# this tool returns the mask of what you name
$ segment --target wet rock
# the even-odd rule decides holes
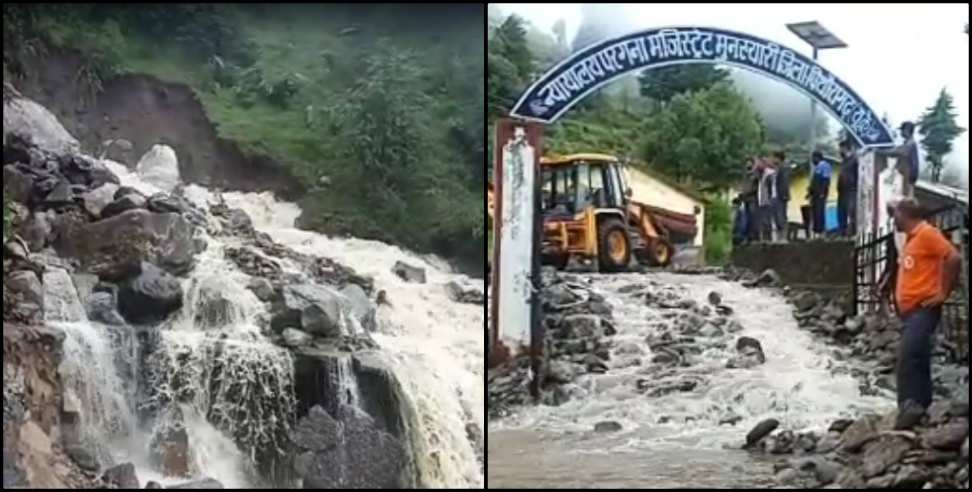
[[[615,353],[619,355],[643,355],[644,351],[641,346],[636,343],[632,342],[623,342],[619,343],[615,349]]]
[[[699,335],[703,337],[709,338],[723,336],[723,331],[711,324],[707,323],[699,332]]]
[[[618,422],[612,421],[603,421],[595,424],[594,429],[595,432],[602,433],[616,432],[622,430],[622,426]]]
[[[859,452],[866,443],[873,439],[877,432],[877,425],[880,419],[877,415],[867,415],[860,418],[848,427],[844,432],[842,438],[841,450],[846,452],[853,453]]]
[[[744,286],[751,287],[777,287],[782,285],[782,281],[778,273],[771,269],[767,269],[760,274],[755,280],[743,283]]]
[[[357,318],[366,332],[374,332],[377,326],[376,319],[376,307],[362,288],[355,284],[349,284],[343,288],[340,292],[349,302],[352,315]]]
[[[224,489],[223,483],[211,478],[202,479],[170,486],[167,489]]]
[[[189,208],[186,203],[174,196],[164,193],[159,193],[148,198],[146,206],[149,210],[155,213],[174,213],[181,214],[187,212]]]
[[[817,442],[815,451],[820,454],[827,454],[837,449],[841,441],[841,437],[839,433],[833,432],[829,432]]]
[[[407,488],[415,486],[408,472],[410,468],[405,447],[401,441],[381,428],[370,416],[358,408],[341,405],[336,410],[337,417],[332,417],[320,408],[312,408],[307,418],[303,419],[294,433],[293,438],[297,448],[294,468],[299,477],[303,479],[305,488]]]
[[[254,293],[255,296],[260,300],[264,302],[269,302],[275,299],[276,293],[271,283],[265,279],[259,278],[252,278],[249,283],[247,288]]]
[[[908,430],[913,428],[920,423],[925,414],[925,409],[919,404],[909,399],[898,412],[894,421],[894,430]]]
[[[968,437],[969,433],[969,423],[963,419],[959,419],[943,426],[929,431],[923,434],[923,442],[926,447],[943,450],[959,450]]]
[[[87,313],[90,320],[114,326],[120,326],[125,325],[125,320],[117,310],[115,298],[113,294],[106,292],[97,292],[92,294],[88,301],[86,308]]]
[[[70,183],[66,181],[61,181],[44,197],[43,204],[44,206],[52,208],[58,208],[74,204],[74,195]]]
[[[146,485],[145,489],[163,489],[163,487],[158,483],[154,481],[149,481]]]
[[[247,236],[248,235],[252,235],[255,231],[253,225],[252,220],[246,212],[240,209],[228,209],[223,216],[225,220],[226,231],[232,234]]]
[[[116,486],[123,489],[137,489],[140,487],[138,479],[135,472],[135,466],[131,463],[125,463],[109,468],[103,473],[102,478],[105,482]]]
[[[594,315],[578,315],[565,316],[561,322],[566,338],[600,339],[604,336],[604,332],[601,318]]]
[[[802,434],[798,436],[794,448],[796,451],[800,451],[804,453],[809,453],[814,451],[816,447],[818,441],[816,437],[813,433],[808,433],[806,434]]]
[[[282,334],[285,345],[291,347],[297,347],[309,344],[313,339],[313,337],[302,331],[292,328],[288,328],[283,330]]]
[[[905,439],[895,436],[888,436],[879,438],[868,445],[862,459],[862,465],[861,470],[865,478],[871,478],[880,475],[893,465],[899,462],[912,447],[912,443]]]
[[[136,195],[144,199],[145,197],[140,191],[135,188],[126,186],[120,186],[116,191],[113,197],[113,201],[118,200],[126,196],[132,195]]]
[[[965,443],[963,445],[961,449],[961,457],[968,462],[969,460],[969,437],[966,437]]]
[[[76,445],[74,446],[68,446],[65,450],[66,454],[83,470],[93,472],[97,472],[100,467],[99,463],[94,453],[81,446]]]
[[[607,367],[606,363],[594,354],[588,354],[584,359],[584,365],[589,373],[603,374],[603,373],[607,372]]]
[[[765,451],[771,454],[787,454],[792,453],[796,439],[794,433],[788,430],[785,430],[774,436],[769,437],[765,442]]]
[[[474,286],[455,281],[451,281],[444,286],[450,298],[455,302],[479,305],[485,305],[485,296],[483,290]]]
[[[713,291],[708,294],[707,299],[710,304],[714,306],[719,306],[722,300],[721,295],[717,292]]]
[[[746,447],[752,447],[774,431],[781,424],[777,419],[768,419],[761,422],[748,433],[746,437]]]
[[[391,271],[406,282],[423,284],[426,283],[426,271],[422,268],[412,266],[398,260]]]
[[[949,410],[949,415],[953,417],[960,417],[969,418],[969,404],[968,395],[964,395],[964,397],[959,397],[959,399],[952,401]],[[966,372],[966,384],[968,380]]]
[[[180,182],[179,166],[175,151],[167,145],[155,145],[142,156],[136,166],[137,171],[143,181],[167,192],[171,192]]]
[[[946,422],[950,413],[951,402],[944,400],[936,400],[928,408],[927,412],[929,419],[929,423],[935,425]]]
[[[931,478],[931,474],[928,470],[912,465],[904,465],[898,472],[892,485],[896,488],[913,489],[917,489],[923,487],[927,481]]]
[[[183,292],[181,284],[177,279],[151,264],[142,262],[140,274],[132,280],[124,283],[119,292],[119,312],[128,320],[134,323],[149,323],[163,320],[170,314],[181,308],[183,304]]]
[[[117,216],[125,212],[133,210],[145,209],[147,204],[146,199],[139,194],[129,194],[115,200],[103,208],[100,215],[102,219],[106,219]]]
[[[94,292],[96,287],[99,283],[99,278],[94,275],[82,273],[76,273],[71,275],[72,282],[76,289],[78,297],[82,304],[87,304]]]
[[[546,376],[547,381],[559,384],[564,384],[572,382],[576,376],[573,366],[569,362],[555,360],[548,363],[547,367]]]
[[[344,430],[343,425],[318,405],[314,405],[309,411],[307,416],[301,419],[293,433],[294,444],[300,449],[314,452],[327,451],[336,447],[340,444]]]
[[[740,337],[736,343],[736,350],[740,352],[753,352],[757,353],[761,363],[765,362],[764,352],[760,342],[754,338],[748,337]]]
[[[842,433],[855,422],[850,419],[838,419],[831,424],[828,429],[829,432],[833,432]]]
[[[837,480],[840,469],[838,465],[822,457],[811,457],[807,458],[801,458],[793,461],[793,468],[801,471],[813,473],[816,480],[822,485],[826,485],[832,483]]]
[[[887,489],[891,487],[897,477],[893,474],[888,474],[868,479],[866,483],[866,488],[871,489]]]
[[[816,306],[820,301],[819,295],[813,292],[805,291],[797,294],[791,299],[791,302],[798,311],[806,311]]]
[[[290,327],[298,327],[310,334],[326,337],[336,337],[342,335],[344,330],[342,323],[343,296],[336,292],[324,286],[313,284],[297,284],[283,287],[283,295],[279,305],[275,307],[274,314],[271,323],[273,329],[278,331]]]
[[[154,214],[144,210],[132,210],[119,215],[71,230],[67,238],[54,244],[61,256],[80,259],[83,270],[97,275],[107,281],[122,281],[137,273],[141,262],[152,263],[175,275],[184,275],[191,270],[195,263],[192,227],[184,218],[176,214]]]

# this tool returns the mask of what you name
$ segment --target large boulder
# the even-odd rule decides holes
[[[379,428],[371,417],[357,407],[341,406],[341,426],[336,425],[335,419],[326,419],[321,415],[322,409],[312,410],[313,420],[308,417],[297,426],[305,436],[299,438],[296,432],[293,440],[298,443],[298,454],[295,460],[295,471],[303,480],[304,488],[316,488],[331,489],[335,488],[356,489],[371,488],[394,489],[415,487],[413,478],[409,476],[409,455],[403,442]],[[314,436],[319,434],[318,438],[309,439],[307,435]]]
[[[926,447],[950,451],[959,450],[969,435],[969,423],[963,419],[958,420],[927,432],[922,436]]]
[[[61,124],[52,112],[31,100],[23,98],[13,98],[4,100],[3,117],[3,131],[4,143],[11,136],[16,136],[30,142],[41,150],[58,155],[73,154],[79,152],[80,144]]]
[[[326,287],[314,284],[285,285],[282,294],[282,298],[274,308],[274,315],[271,321],[272,327],[278,331],[287,328],[299,328],[308,333],[326,337],[337,337],[345,334],[344,323],[342,316],[346,307],[340,294]]]
[[[119,188],[116,184],[108,183],[81,195],[81,200],[85,209],[92,217],[99,218],[102,216],[102,211],[110,204],[114,201],[114,196]]]
[[[166,145],[155,145],[142,156],[137,165],[136,169],[142,180],[166,192],[171,192],[181,181],[176,153],[172,148]]]
[[[758,443],[765,437],[772,433],[775,429],[779,427],[780,423],[777,419],[768,419],[761,422],[748,433],[746,437],[746,447],[750,447],[754,446]]]
[[[126,319],[134,323],[149,323],[163,320],[171,313],[181,308],[183,304],[183,290],[179,281],[175,278],[151,264],[143,262],[138,276],[124,284],[119,292],[119,310]]]
[[[376,307],[362,288],[355,284],[347,284],[340,292],[349,302],[352,315],[359,321],[366,332],[372,332],[376,330]]]
[[[52,218],[56,216],[54,211],[49,211],[45,213],[39,212],[35,212],[29,215],[27,219],[19,228],[20,234],[28,246],[31,251],[41,251],[45,249],[49,243],[53,235]]]
[[[412,266],[400,261],[397,261],[392,270],[396,275],[406,282],[426,284],[426,271],[422,268]]]
[[[189,272],[195,264],[192,226],[181,216],[176,214],[154,214],[144,210],[132,210],[111,218],[73,228],[54,244],[61,256],[79,258],[83,270],[99,275],[104,280],[115,282],[124,280],[138,273],[141,262],[150,262],[175,275],[183,275]]]
[[[292,328],[287,328],[282,331],[283,343],[284,345],[290,347],[300,347],[309,344],[313,339],[313,337],[302,331]]]

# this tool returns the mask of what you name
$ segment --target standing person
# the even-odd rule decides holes
[[[757,196],[759,181],[758,161],[754,158],[750,163],[746,172],[744,184],[744,190],[741,195],[745,209],[746,218],[747,216],[745,235],[747,242],[754,242],[758,240],[759,225],[759,216],[757,202]]]
[[[894,221],[897,230],[905,233],[907,237],[904,248],[899,257],[895,296],[899,316],[903,323],[903,331],[898,351],[897,384],[899,409],[904,409],[909,401],[916,403],[927,409],[932,401],[931,357],[933,336],[941,317],[942,306],[946,301],[957,283],[962,261],[958,252],[939,230],[924,220],[921,207],[912,199],[903,199],[895,205]]]
[[[859,165],[857,156],[850,141],[846,140],[840,143],[840,150],[842,161],[838,182],[838,229],[840,235],[853,236],[856,232],[856,203],[857,197]]]
[[[733,234],[732,241],[734,247],[745,243],[748,241],[748,235],[749,219],[746,207],[743,202],[742,195],[738,195],[732,200],[733,214]]]
[[[913,198],[914,194],[914,186],[918,179],[918,175],[920,170],[919,151],[914,136],[915,126],[913,122],[906,121],[898,128],[904,140],[902,144],[890,150],[878,150],[876,154],[887,157],[896,158],[896,170],[901,176],[903,181],[902,190],[903,196],[907,198]]]
[[[773,165],[768,161],[762,160],[759,168],[761,169],[759,182],[757,190],[757,198],[760,218],[759,225],[759,238],[763,241],[773,241],[775,236],[774,225],[775,216],[774,205],[777,199],[776,182],[776,171]]]
[[[813,216],[813,230],[816,236],[820,236],[826,231],[825,220],[826,205],[829,194],[832,166],[822,155],[820,151],[814,151],[811,156],[814,167],[810,187],[810,198]]]
[[[774,151],[771,155],[771,161],[776,169],[775,180],[776,197],[774,205],[775,212],[774,217],[780,241],[786,242],[787,236],[786,236],[788,221],[787,217],[788,205],[790,198],[790,193],[789,174],[785,162],[785,154],[781,151]]]

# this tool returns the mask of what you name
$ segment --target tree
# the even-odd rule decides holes
[[[687,65],[676,65],[646,70],[641,73],[638,78],[641,95],[663,103],[670,101],[674,96],[687,92],[693,92],[707,89],[722,81],[726,81],[729,75],[727,71],[708,64],[689,64]]]
[[[723,188],[732,184],[743,176],[745,163],[753,156],[762,151],[765,140],[765,129],[761,119],[751,105],[748,99],[736,92],[728,84],[720,83],[710,88],[678,95],[672,98],[669,104],[645,122],[640,152],[644,161],[676,178],[695,181]]]
[[[948,93],[944,87],[933,106],[929,107],[919,120],[919,132],[922,136],[922,144],[932,171],[932,179],[935,183],[940,181],[944,165],[943,160],[945,155],[952,151],[952,141],[967,130],[957,125],[952,97]]]

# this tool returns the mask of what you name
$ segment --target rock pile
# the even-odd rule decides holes
[[[839,419],[833,422],[826,434],[819,436],[811,432],[801,433],[785,430],[772,434],[775,421],[762,423],[746,437],[751,449],[775,455],[794,456],[783,460],[776,465],[778,481],[788,486],[839,488],[903,488],[914,489],[969,488],[968,442],[969,436],[968,395],[963,399],[937,401],[925,412],[918,408],[915,418],[908,418],[895,411],[885,416],[865,415],[856,420]]]

